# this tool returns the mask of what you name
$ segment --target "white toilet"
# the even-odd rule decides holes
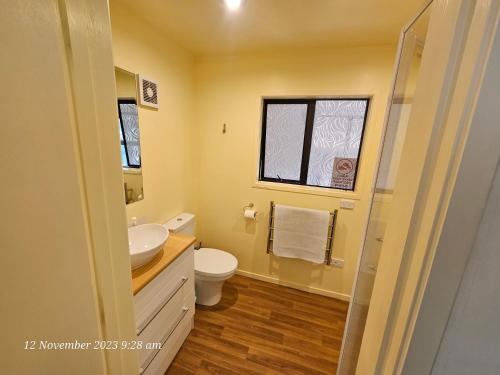
[[[210,306],[216,305],[220,301],[222,293],[223,282],[233,276],[237,268],[238,262],[236,258],[231,254],[221,250],[209,248],[201,248],[194,252],[195,274],[196,303],[201,305]],[[165,225],[171,232],[189,235],[194,235],[195,229],[195,218],[193,214],[183,213],[170,220]]]
[[[222,288],[224,281],[228,279],[234,275],[238,264],[237,260],[233,255],[221,250],[209,248],[201,248],[194,253],[195,269],[196,303],[201,305],[212,306],[218,303],[221,298]]]

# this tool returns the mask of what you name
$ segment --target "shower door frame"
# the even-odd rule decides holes
[[[427,0],[426,2],[417,13],[402,29],[399,36],[398,44],[392,77],[390,94],[387,100],[387,105],[384,120],[384,126],[382,132],[382,138],[377,153],[376,173],[372,176],[370,201],[367,215],[364,223],[363,240],[360,246],[360,252],[358,257],[351,295],[351,300],[349,305],[347,317],[343,335],[341,350],[339,357],[339,361],[337,369],[337,375],[343,375],[341,371],[345,347],[345,342],[348,330],[351,322],[352,306],[352,300],[357,286],[360,269],[365,247],[367,231],[370,219],[370,214],[373,207],[373,201],[375,192],[376,182],[378,176],[384,143],[391,111],[391,107],[395,93],[398,75],[402,58],[404,39],[405,34],[432,3],[435,0]]]
[[[453,22],[448,25],[448,34],[433,37],[447,42],[452,46],[464,46],[468,35],[470,25],[475,25],[466,22],[474,17],[476,8],[491,6],[490,0],[478,0],[473,5],[464,0],[448,4],[443,0],[429,0],[407,26],[402,29],[396,56],[395,69],[393,74],[391,95],[388,99],[388,106],[386,112],[383,133],[385,137],[389,117],[402,57],[403,43],[405,34],[413,24],[432,3],[434,3],[431,18],[435,17],[443,21]],[[365,346],[365,362],[370,362],[369,369],[364,368],[363,375],[379,373],[386,355],[388,330],[391,325],[391,319],[395,316],[394,305],[394,297],[400,292],[397,283],[401,265],[400,260],[396,269],[383,269],[383,272],[392,273],[392,279],[387,295],[383,298],[388,306],[384,313],[382,335],[368,338],[364,330],[356,371],[360,370],[359,363],[364,345]],[[456,72],[460,66],[462,54],[458,60],[454,62],[449,59],[439,77],[442,81],[438,98],[449,105],[450,103],[457,77]],[[427,119],[431,120],[433,132],[442,126],[446,118],[446,111],[436,108],[431,115],[427,115]],[[363,255],[367,229],[370,218],[370,214],[366,216],[364,238],[359,257],[351,296],[352,300],[356,289],[361,262]],[[343,340],[340,360],[337,373],[342,374],[341,370],[346,336],[351,322],[352,303],[349,309]],[[379,146],[377,168],[377,174],[374,175],[372,183],[372,194],[370,198],[370,213],[373,203],[373,197],[375,190],[375,184],[380,164],[384,139]],[[390,369],[386,368],[387,373],[396,373],[404,358],[405,352],[399,351]],[[411,329],[402,335],[400,344],[406,344],[411,336]],[[426,268],[422,265],[418,272],[420,280],[425,274]],[[413,290],[412,299],[416,299],[418,290]],[[365,330],[368,325],[371,309],[369,309]],[[375,279],[374,291],[378,285]],[[430,139],[430,147],[435,147]],[[402,252],[398,256],[402,259]],[[377,301],[379,306],[382,301]],[[415,314],[414,309],[410,314]],[[366,350],[369,345],[371,350]]]

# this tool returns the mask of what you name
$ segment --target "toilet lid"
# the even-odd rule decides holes
[[[238,264],[237,260],[233,255],[221,250],[209,248],[201,248],[194,252],[194,260],[196,273],[207,276],[213,276],[222,277],[230,275],[236,270]]]

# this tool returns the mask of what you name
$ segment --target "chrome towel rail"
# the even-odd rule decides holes
[[[325,258],[324,263],[330,266],[332,257],[333,247],[333,243],[337,216],[338,210],[333,210],[335,211],[330,211],[330,217],[329,226],[327,237],[327,242],[325,252]],[[267,243],[267,253],[269,254],[273,252],[274,220],[275,203],[272,200],[270,203],[269,226],[268,236]]]

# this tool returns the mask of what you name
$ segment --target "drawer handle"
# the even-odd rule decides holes
[[[182,277],[180,281],[174,290],[158,305],[156,309],[154,309],[145,321],[138,327],[137,332],[136,330],[137,335],[140,335],[143,331],[150,323],[154,318],[163,308],[171,299],[182,287],[187,281],[189,277]]]
[[[189,310],[189,308],[185,306],[182,309],[181,313],[165,336],[164,335],[161,341],[161,348],[150,354],[150,355],[145,362],[145,366],[140,368],[143,372],[146,371],[149,366],[154,359],[161,350],[161,349],[166,342],[170,337],[180,323],[182,321]]]

